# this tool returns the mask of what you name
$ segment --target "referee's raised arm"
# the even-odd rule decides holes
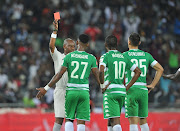
[[[52,35],[51,33],[51,38],[49,44],[49,46],[51,53],[54,53],[55,48],[55,44],[57,36],[58,26],[58,20],[54,20],[53,25],[54,25],[54,29]]]

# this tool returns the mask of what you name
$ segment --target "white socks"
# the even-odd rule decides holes
[[[69,121],[65,123],[65,131],[74,131],[73,123]]]
[[[53,127],[53,131],[60,131],[60,129],[62,125],[59,124],[55,122]]]
[[[131,124],[130,127],[130,131],[138,131],[138,125],[136,124]]]
[[[122,131],[121,125],[118,124],[116,125],[113,126],[113,131]]]
[[[85,125],[83,124],[78,124],[77,127],[77,131],[85,131]]]
[[[108,126],[107,130],[108,128],[108,131],[113,131],[113,130],[112,126]]]
[[[147,123],[146,124],[140,125],[141,129],[141,131],[149,131],[149,127]]]

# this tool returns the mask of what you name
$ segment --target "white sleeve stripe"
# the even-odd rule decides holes
[[[132,71],[134,71],[137,66],[138,65],[133,64],[133,66],[129,69]]]
[[[98,65],[101,66],[102,64],[105,68],[106,66],[106,64],[102,62]]]
[[[180,68],[178,70],[180,73]]]
[[[155,59],[151,64],[151,67],[155,67],[153,66],[156,65],[158,63]]]

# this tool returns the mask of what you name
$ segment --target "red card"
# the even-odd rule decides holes
[[[60,20],[60,14],[61,13],[57,12],[55,13],[54,14],[54,19],[56,20]]]

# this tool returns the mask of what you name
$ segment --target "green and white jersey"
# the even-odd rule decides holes
[[[134,70],[137,66],[130,61],[128,61],[130,60],[123,55],[123,54],[116,50],[110,50],[110,51],[101,56],[100,61],[100,65],[103,65],[105,67],[105,71],[104,80],[105,80],[104,84],[107,85],[109,82],[110,81],[111,83],[107,89],[105,93],[119,93],[124,96],[126,95],[126,89],[123,83],[124,83],[125,70],[127,70],[134,71]]]
[[[152,56],[152,55],[148,53],[138,49],[133,49],[123,53],[126,57],[128,57],[131,61],[132,62],[137,65],[140,69],[141,70],[141,74],[139,78],[137,80],[133,85],[131,88],[134,87],[143,88],[141,89],[147,90],[147,87],[144,85],[147,85],[146,80],[147,71],[150,64],[152,68],[157,62]],[[128,84],[134,75],[134,72],[132,72],[128,70],[126,70],[126,85]]]
[[[104,71],[104,85],[106,86],[109,82],[109,75],[108,68],[109,67],[105,66]],[[103,61],[105,56],[106,56],[106,52],[105,54],[103,54],[100,58],[99,68],[100,68],[100,64],[101,66]]]
[[[75,51],[70,53],[65,56],[64,61],[62,65],[63,66],[67,67],[68,77],[67,89],[65,90],[89,90],[89,83],[88,79],[91,71],[91,68],[97,68],[96,62],[96,58],[92,55],[84,51]]]

